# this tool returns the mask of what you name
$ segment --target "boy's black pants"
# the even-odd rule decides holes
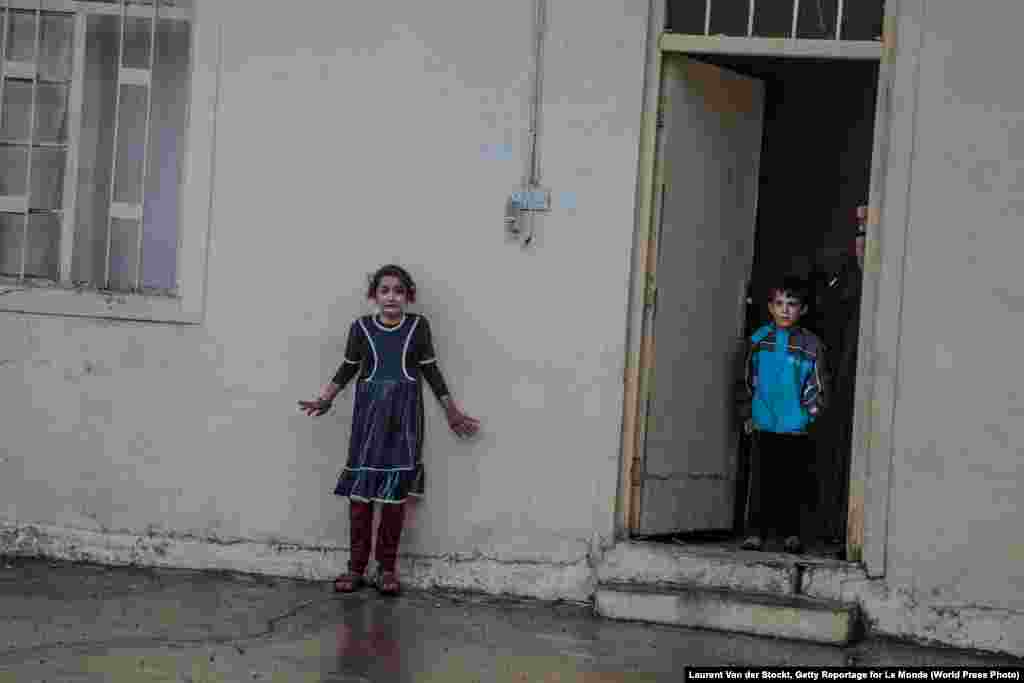
[[[813,440],[807,435],[789,434],[755,431],[752,436],[753,442],[751,452],[749,494],[747,508],[747,532],[765,537],[772,528],[782,537],[801,536],[800,513],[809,481],[809,471],[813,462]]]

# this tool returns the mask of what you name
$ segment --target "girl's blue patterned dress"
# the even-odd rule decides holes
[[[426,324],[420,315],[406,315],[400,324],[391,328],[381,325],[375,316],[364,316],[353,324],[352,333],[366,335],[362,363],[364,369],[356,383],[348,460],[335,489],[335,494],[355,500],[397,503],[404,501],[409,495],[420,496],[424,490],[424,470],[422,460],[424,421],[420,364],[434,359],[423,359],[417,344],[412,343],[418,326]]]

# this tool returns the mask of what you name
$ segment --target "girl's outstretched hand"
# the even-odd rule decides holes
[[[298,404],[300,408],[307,416],[318,417],[328,412],[332,404],[331,400],[330,402],[320,398],[310,401],[299,400]]]
[[[460,437],[467,438],[476,434],[479,429],[479,421],[467,415],[460,410],[453,400],[449,399],[446,403],[446,415],[449,426],[456,435]]]

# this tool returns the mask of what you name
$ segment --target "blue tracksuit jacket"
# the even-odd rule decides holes
[[[745,390],[741,400],[741,417],[751,417],[755,429],[772,433],[805,434],[809,425],[822,413],[826,404],[828,378],[824,360],[824,345],[814,334],[800,327],[780,328],[768,323],[752,335],[746,357],[744,376]]]

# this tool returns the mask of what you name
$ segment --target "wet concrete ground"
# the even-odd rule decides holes
[[[329,584],[265,577],[137,568],[117,568],[14,559],[0,563],[0,683],[101,681],[142,683],[172,681],[199,683],[236,681],[301,682],[430,681],[454,683],[473,681],[615,682],[680,681],[685,666],[757,665],[858,666],[1002,665],[1021,666],[1024,660],[875,640],[845,648],[598,619],[586,605],[545,603],[475,595],[408,591],[398,598],[381,598],[372,587],[351,595],[334,595]]]

